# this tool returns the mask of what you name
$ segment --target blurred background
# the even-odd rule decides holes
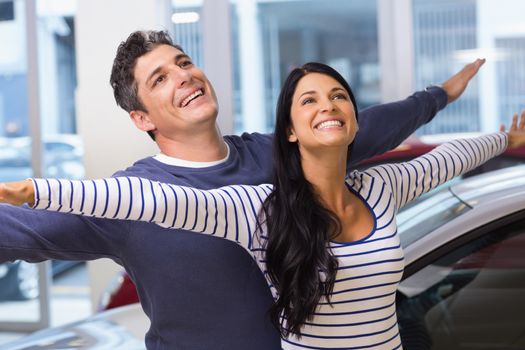
[[[441,113],[432,123],[418,131],[417,136],[463,134],[494,131],[525,105],[525,2],[517,0],[145,0],[0,0],[0,181],[13,181],[36,175],[76,179],[107,176],[141,158],[158,152],[147,135],[135,129],[126,113],[116,106],[109,83],[111,65],[118,44],[136,29],[166,29],[205,72],[217,91],[220,103],[219,124],[224,134],[272,130],[276,100],[283,80],[291,69],[308,61],[320,61],[333,66],[347,79],[354,91],[360,108],[404,98],[413,92],[443,81],[476,57],[486,58],[487,62],[460,99]],[[78,270],[78,264],[61,262],[32,265],[18,262],[0,265],[0,331],[26,332],[84,316],[96,311],[104,291],[119,268],[109,261],[96,261]],[[63,319],[53,316],[64,304],[53,308],[53,295],[63,293],[81,307]],[[81,275],[72,285],[61,288],[57,278],[72,267]]]

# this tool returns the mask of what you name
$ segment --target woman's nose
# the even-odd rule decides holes
[[[321,107],[321,111],[324,112],[330,112],[334,110],[335,110],[335,106],[332,100],[330,99],[324,99],[322,102]]]

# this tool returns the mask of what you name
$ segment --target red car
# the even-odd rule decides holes
[[[414,137],[409,138],[399,146],[393,150],[371,158],[361,163],[357,169],[365,169],[371,166],[386,163],[396,163],[409,160],[428,152],[441,143],[449,139],[474,135],[433,135],[420,138]],[[139,300],[134,283],[126,273],[122,272],[116,279],[111,288],[103,296],[100,308],[105,310],[138,302]],[[509,150],[501,155],[487,162],[481,166],[463,176],[467,177],[494,170],[519,164],[525,162],[525,147],[517,149]]]

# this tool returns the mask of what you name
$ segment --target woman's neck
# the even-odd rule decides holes
[[[345,184],[347,156],[347,148],[344,149],[332,148],[324,150],[320,152],[301,152],[302,162],[302,166],[305,177],[312,185],[315,191],[319,196],[324,206],[336,213],[342,213],[347,206],[350,199],[349,193]]]
[[[341,226],[341,231],[333,239],[343,242],[352,242],[363,238],[370,234],[374,226],[374,220],[371,213],[362,201],[354,194],[349,191],[346,185],[345,180],[347,172],[346,168],[347,160],[347,148],[343,150],[329,150],[322,153],[324,154],[312,154],[305,152],[301,152],[302,158],[302,166],[305,177],[313,186],[315,191],[319,197],[322,205],[336,215],[340,222]]]

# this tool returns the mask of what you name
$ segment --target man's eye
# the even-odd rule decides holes
[[[153,86],[156,86],[161,83],[166,79],[166,76],[164,75],[159,75],[155,80]]]
[[[179,67],[183,68],[186,67],[191,66],[193,64],[192,61],[188,60],[185,60],[179,63]]]

